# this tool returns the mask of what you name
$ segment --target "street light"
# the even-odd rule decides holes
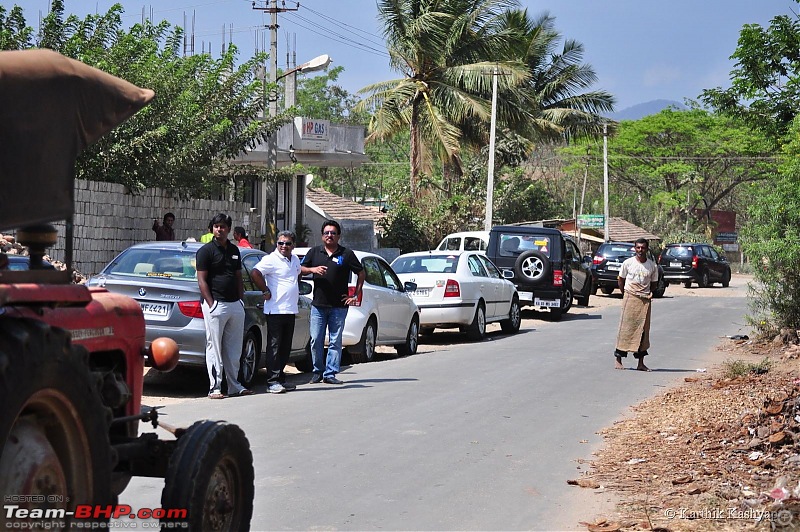
[[[278,80],[288,77],[285,89],[285,108],[291,108],[295,103],[296,72],[309,72],[322,70],[328,67],[332,61],[329,55],[323,54],[286,72],[280,76],[277,76],[277,62],[273,60],[271,75],[271,83],[276,84]],[[277,169],[277,131],[267,138],[267,167],[271,169]],[[261,189],[261,234],[266,235],[267,220],[267,190],[266,183],[263,183]],[[277,115],[277,98],[270,98],[269,107],[269,116],[274,119]],[[272,54],[277,54],[277,43],[276,45]]]
[[[296,75],[299,71],[300,73],[324,70],[331,64],[332,60],[329,55],[323,54],[286,72],[277,78],[278,80],[288,76],[285,87],[285,109],[294,106],[296,102]]]

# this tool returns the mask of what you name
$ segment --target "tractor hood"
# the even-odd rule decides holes
[[[6,193],[0,194],[0,230],[67,219],[73,214],[73,185],[76,160],[81,151],[150,102],[154,96],[153,90],[140,88],[126,81],[49,50],[0,51],[0,185]]]

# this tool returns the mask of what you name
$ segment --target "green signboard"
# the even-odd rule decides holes
[[[605,219],[604,215],[596,214],[587,214],[585,215],[578,215],[578,226],[586,228],[601,228],[605,226]]]

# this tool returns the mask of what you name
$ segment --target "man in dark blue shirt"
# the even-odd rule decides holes
[[[211,220],[213,239],[198,250],[196,256],[196,266],[198,282],[203,300],[201,305],[205,323],[207,343],[206,350],[206,359],[210,383],[209,398],[220,399],[224,397],[221,390],[223,367],[227,379],[229,395],[252,395],[252,391],[245,388],[238,382],[239,364],[242,345],[245,314],[243,301],[244,293],[241,269],[241,260],[238,247],[228,240],[232,222],[231,217],[220,213]]]
[[[301,267],[301,274],[313,274],[314,288],[310,323],[311,347],[314,371],[311,383],[344,384],[336,376],[340,369],[342,349],[342,334],[349,305],[356,303],[360,298],[365,277],[365,273],[361,264],[354,252],[340,245],[341,227],[335,220],[326,220],[322,228],[322,236],[323,244],[310,249],[304,258]],[[348,284],[351,273],[356,273],[357,279],[354,295],[349,295]],[[326,329],[329,334],[329,342],[327,360],[323,357]]]

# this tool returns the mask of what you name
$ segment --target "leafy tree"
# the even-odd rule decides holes
[[[156,92],[156,99],[147,107],[84,152],[77,161],[77,174],[80,178],[121,183],[135,190],[157,186],[192,195],[203,195],[219,188],[229,177],[246,176],[282,178],[284,173],[257,167],[234,165],[228,161],[264,139],[284,121],[284,117],[268,120],[258,119],[263,113],[262,86],[254,77],[255,66],[265,58],[258,55],[236,67],[236,48],[231,46],[218,60],[207,54],[183,57],[179,54],[184,30],[172,27],[166,21],[156,24],[148,20],[125,31],[121,24],[122,7],[117,3],[107,13],[87,16],[82,20],[73,14],[64,19],[64,0],[53,0],[50,13],[44,18],[37,43]],[[24,27],[22,20],[16,27]]]
[[[777,143],[783,136],[800,110],[800,19],[796,16],[781,15],[773,18],[768,28],[755,24],[745,25],[741,31],[736,50],[731,58],[736,60],[735,67],[730,74],[732,86],[728,89],[716,88],[703,91],[702,100],[723,113],[741,119],[752,127],[765,133]]]
[[[775,334],[781,327],[800,328],[800,236],[800,118],[796,118],[790,128],[789,142],[783,148],[784,161],[780,168],[780,174],[774,179],[751,189],[752,198],[749,209],[750,221],[741,229],[740,240],[744,252],[755,263],[754,274],[757,284],[754,288],[755,298],[751,300],[751,324],[759,331],[765,334]]]
[[[365,124],[369,118],[353,110],[359,99],[340,86],[336,84],[340,74],[344,71],[344,67],[338,66],[331,69],[324,74],[306,78],[300,78],[297,83],[296,108],[298,116],[310,117],[342,123]]]
[[[379,15],[384,24],[391,66],[403,74],[402,78],[376,83],[361,90],[369,95],[360,103],[359,109],[373,110],[368,140],[386,139],[405,129],[410,131],[411,191],[416,194],[420,175],[430,173],[434,157],[459,167],[461,159],[461,124],[473,118],[488,122],[490,114],[489,96],[492,84],[491,73],[496,67],[503,75],[497,82],[502,89],[509,90],[528,74],[520,61],[509,59],[519,36],[516,29],[505,26],[504,12],[514,6],[513,0],[379,0]]]
[[[515,223],[528,221],[552,219],[563,215],[566,210],[564,205],[557,203],[547,189],[541,182],[532,180],[527,176],[522,168],[517,168],[498,182],[495,191],[495,196],[494,219],[502,223]]]
[[[9,13],[6,8],[0,5],[0,50],[19,50],[29,48],[32,44],[34,30],[26,24],[21,7],[15,5]]]
[[[639,120],[621,122],[615,137],[609,140],[608,149],[610,191],[613,216],[621,216],[658,234],[685,229],[686,219],[690,218],[689,229],[694,230],[707,221],[710,210],[731,208],[737,205],[738,191],[742,185],[767,179],[773,174],[776,165],[770,143],[761,135],[753,134],[748,127],[735,120],[695,108],[687,110],[667,109]],[[595,201],[601,205],[602,159],[597,148],[589,170],[596,185],[588,191],[587,205]],[[575,145],[562,151],[574,158],[573,174],[583,175],[586,147]]]

